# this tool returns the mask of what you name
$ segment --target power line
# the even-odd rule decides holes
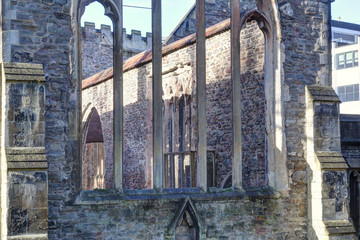
[[[147,7],[136,6],[130,5],[123,5],[123,7],[127,7],[134,8],[144,9],[151,10],[151,8]]]

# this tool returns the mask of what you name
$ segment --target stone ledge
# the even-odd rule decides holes
[[[9,236],[8,235],[7,240],[46,240],[48,239],[48,235],[46,234],[28,234],[26,235]]]
[[[322,171],[323,170],[344,170],[349,168],[341,152],[331,151],[319,151],[315,152],[316,157],[320,163]]]
[[[324,223],[329,234],[330,235],[339,235],[348,234],[352,234],[356,232],[352,224],[352,223],[347,220],[330,220],[328,221],[324,221]]]
[[[327,87],[314,85],[310,86],[306,86],[307,90],[308,90],[313,101],[324,101],[337,102],[341,102],[338,96],[335,91],[332,87]]]
[[[18,148],[16,147],[12,147],[10,148],[6,148],[5,151],[6,153],[8,170],[21,169],[47,169],[48,167],[45,148],[43,147],[22,147]]]
[[[78,195],[74,202],[74,205],[111,205],[118,204],[123,201],[136,200],[149,200],[172,199],[183,199],[190,196],[193,199],[206,201],[246,199],[272,199],[279,198],[280,194],[276,192],[270,187],[266,187],[248,188],[244,187],[244,191],[235,191],[231,189],[209,188],[207,192],[203,192],[201,189],[197,188],[171,189],[164,189],[160,192],[153,189],[129,190],[123,190],[123,192],[113,189],[100,189],[81,191]]]
[[[43,71],[43,67],[41,64],[25,63],[19,63],[10,62],[6,63],[2,63],[3,72],[5,76],[5,80],[8,82],[9,81],[24,81],[28,82],[31,81],[41,82],[45,82],[45,76]]]

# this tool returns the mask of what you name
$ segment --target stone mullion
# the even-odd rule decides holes
[[[118,0],[120,15],[114,22],[114,46],[113,55],[114,63],[113,70],[114,68],[113,85],[113,126],[114,131],[113,140],[113,145],[114,167],[114,184],[116,189],[122,190],[123,186],[122,172],[123,164],[123,29],[123,19],[122,0]]]
[[[205,48],[206,50],[205,41],[205,0],[197,0],[196,3],[196,80],[197,96],[197,126],[198,130],[197,153],[198,158],[197,167],[197,186],[201,188],[204,191],[206,191],[207,185],[207,178],[206,155],[207,148],[206,143],[206,77],[206,55]]]
[[[161,18],[161,0],[152,0],[152,31],[153,35],[152,42],[152,71],[153,73],[152,86],[153,102],[152,100],[153,108],[153,187],[158,190],[161,190],[163,187],[163,133],[162,110],[162,42],[161,35],[162,37]]]
[[[241,111],[241,95],[240,91],[241,87],[240,76],[240,32],[241,28],[240,19],[240,4],[239,0],[231,0],[231,65],[232,87],[232,120],[233,142],[233,148],[232,171],[232,185],[234,189],[242,189],[242,150]]]

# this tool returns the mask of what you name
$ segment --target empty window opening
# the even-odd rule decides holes
[[[232,184],[227,178],[232,171],[232,90],[230,64],[231,44],[221,44],[230,38],[229,30],[210,37],[206,40],[207,56],[217,55],[217,63],[210,62],[212,58],[207,59],[206,79],[206,118],[198,116],[198,109],[205,109],[201,101],[205,101],[205,96],[197,103],[197,81],[196,62],[196,45],[190,45],[183,49],[177,49],[183,58],[175,62],[166,54],[161,62],[165,62],[162,71],[162,88],[155,88],[161,85],[154,80],[151,63],[126,69],[123,80],[123,128],[121,142],[123,149],[121,162],[122,172],[114,175],[121,176],[121,187],[126,189],[163,188],[182,188],[197,187],[199,183],[205,182],[207,186],[222,187],[225,180],[227,186]],[[266,171],[267,146],[266,119],[265,72],[264,68],[265,58],[265,37],[255,15],[243,25],[241,33],[241,63],[242,141],[242,156],[243,186],[267,186]],[[121,169],[114,167],[113,146],[113,110],[115,109],[111,85],[101,90],[96,88],[113,82],[106,81],[83,90],[83,106],[92,103],[97,110],[97,114],[101,120],[109,117],[110,121],[101,121],[102,134],[103,159],[99,166],[99,174],[105,176],[104,184],[98,184],[95,188],[111,188],[114,169]],[[206,137],[205,148],[198,147],[199,132]],[[198,125],[201,121],[206,123],[206,131],[199,131]],[[159,151],[152,149],[155,145],[162,150],[163,161],[159,161]],[[199,173],[199,161],[206,171]],[[153,122],[160,123],[157,131],[154,130]],[[198,155],[205,156],[205,161],[200,161]],[[202,149],[206,154],[199,154],[197,148]],[[161,174],[153,172],[157,169],[161,169]],[[125,69],[131,61],[137,57],[124,64]],[[150,52],[145,52],[143,56],[147,57]],[[157,103],[153,105],[153,99],[157,99]],[[87,158],[87,150],[82,153]],[[155,137],[155,133],[163,137]],[[83,173],[83,178],[87,173]]]
[[[164,105],[164,117],[163,121],[164,125],[164,156],[165,188],[175,188],[196,187],[196,176],[195,151],[191,148],[192,112],[192,107],[193,107],[190,95],[184,95],[180,97],[174,97],[170,100],[165,100]]]
[[[85,144],[85,148],[82,165],[82,176],[83,180],[82,183],[82,187],[84,190],[99,189],[105,189],[105,163],[104,144],[104,140],[102,130],[100,117],[96,109],[94,109],[91,114],[88,124]]]
[[[104,14],[105,11],[103,6],[98,2],[93,2],[86,7],[84,14],[82,17],[81,38],[82,68],[82,80],[92,76],[97,73],[113,66],[113,37],[112,24],[110,18],[106,17]],[[98,24],[101,18],[102,24]]]
[[[112,188],[114,183],[113,178],[113,155],[112,134],[113,130],[112,121],[113,114],[112,87],[108,85],[105,92],[103,86],[98,85],[95,87],[83,89],[81,93],[82,99],[83,118],[82,161],[82,172],[81,183],[82,189],[86,190],[95,189]],[[111,19],[105,15],[105,8],[100,2],[92,2],[86,7],[81,19],[82,24],[80,36],[81,62],[81,78],[83,84],[96,77],[96,74],[102,71],[111,72],[113,65],[114,40],[113,33],[113,25]],[[90,113],[89,105],[95,109]]]

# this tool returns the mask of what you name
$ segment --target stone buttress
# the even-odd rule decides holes
[[[340,101],[334,90],[330,87],[312,86],[306,86],[306,108],[307,154],[308,198],[308,217],[309,221],[308,232],[310,239],[353,239],[355,231],[352,224],[349,220],[349,199],[347,170],[348,166],[341,152],[340,131],[340,122],[339,105]]]
[[[45,121],[44,117],[45,105],[45,79],[42,64],[15,63],[1,63],[1,70],[2,92],[2,129],[5,133],[2,137],[1,153],[2,151],[1,161],[2,171],[6,185],[3,182],[2,201],[2,224],[6,223],[6,226],[2,226],[2,239],[19,239],[20,235],[22,239],[47,239],[48,192],[48,177],[47,170],[48,166],[45,149]]]

